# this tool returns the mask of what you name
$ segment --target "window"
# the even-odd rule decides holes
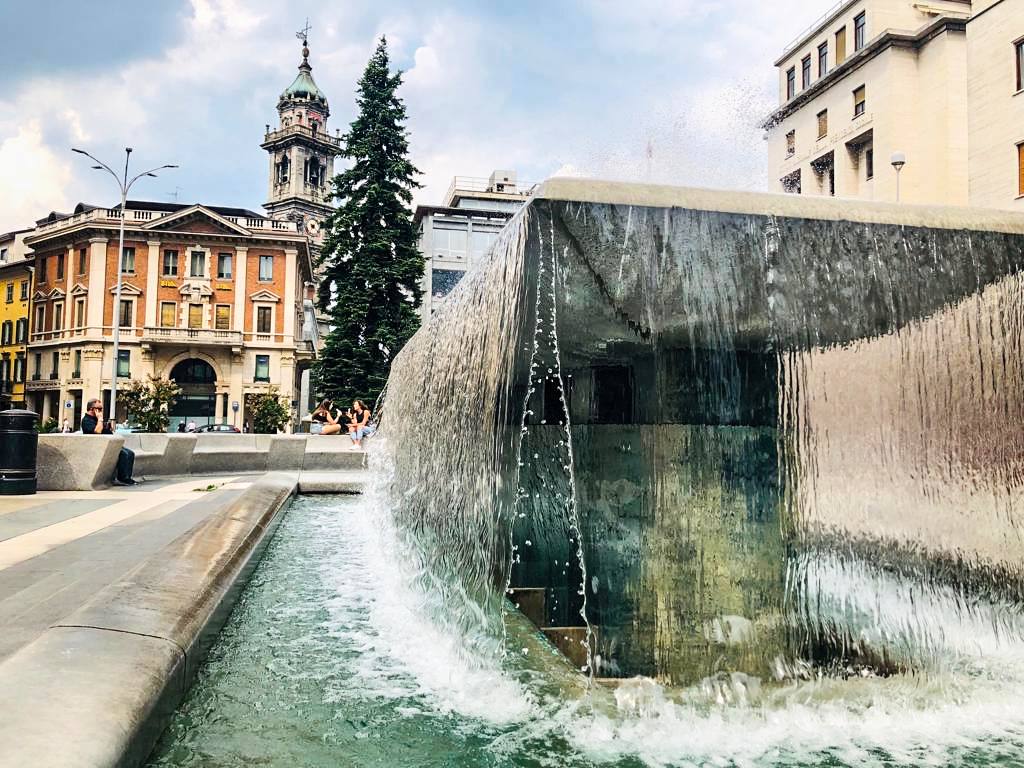
[[[80,329],[85,326],[86,299],[76,299],[75,304],[75,309],[74,326]]]
[[[215,329],[225,331],[230,330],[230,325],[231,309],[230,305],[221,304],[216,306],[215,323]]]
[[[825,76],[827,72],[828,42],[824,42],[818,46],[818,77],[820,78]]]
[[[20,282],[20,299],[24,301],[28,300],[29,296],[29,283],[26,279]]]
[[[8,248],[4,247],[5,248],[0,248],[0,262],[6,260],[8,252]]]
[[[1024,90],[1024,39],[1015,44],[1016,78],[1016,91]]]
[[[120,300],[119,323],[119,328],[131,328],[133,325],[133,300]]]
[[[259,306],[257,309],[257,333],[266,334],[271,333],[271,307],[265,306]]]
[[[117,377],[130,377],[130,350],[119,350],[117,360]]]
[[[14,361],[14,379],[15,383],[19,383],[24,382],[25,378],[24,365],[24,358],[17,356]]]
[[[796,150],[795,140],[796,142],[796,131],[792,130],[786,134],[786,151],[787,157],[794,155]]]
[[[1018,193],[1020,196],[1024,196],[1024,143],[1017,145],[1018,159],[1018,175],[1019,179],[1018,188]]]
[[[34,369],[32,378],[35,380],[41,379],[41,353],[36,352],[38,353],[34,353]]]
[[[845,26],[836,31],[835,35],[836,43],[835,62],[836,66],[840,65],[846,58],[846,28]]]
[[[791,68],[787,71],[786,78],[786,100],[792,99],[795,95],[795,68]]]
[[[218,262],[217,277],[221,279],[230,279],[232,276],[232,264],[233,258],[231,253],[220,253],[218,256]]]
[[[15,328],[16,328],[15,337],[15,343],[24,343],[27,339],[27,330],[28,322],[27,318],[21,318],[16,321]]]
[[[809,54],[801,60],[801,86],[804,91],[811,85],[811,58]]]
[[[64,307],[63,302],[54,302],[53,307],[52,330],[55,331],[61,331],[63,328],[63,315]]]
[[[199,304],[189,304],[188,321],[188,327],[191,329],[198,329],[203,327],[203,305]]]
[[[48,258],[43,257],[38,260],[37,276],[38,282],[43,283],[47,282],[47,264]]]
[[[6,303],[12,303],[14,299],[14,282],[10,282],[6,284]]]
[[[190,275],[193,277],[205,277],[205,264],[206,254],[202,251],[192,251],[191,254]]]
[[[45,318],[45,305],[40,305],[36,307],[35,314],[35,332],[39,333],[44,330]]]
[[[259,258],[259,281],[272,281],[273,277],[273,256],[269,255],[261,255]]]
[[[178,251],[172,249],[164,250],[162,266],[162,275],[165,277],[178,277]]]
[[[269,355],[255,355],[255,367],[254,380],[258,382],[269,382],[269,372],[270,368],[269,361]]]
[[[122,272],[128,274],[135,274],[135,248],[126,246],[123,251],[122,260]]]
[[[817,114],[818,138],[821,139],[827,136],[828,130],[828,113],[826,109]]]
[[[56,380],[59,375],[59,352],[53,350],[51,360],[51,365],[50,380]]]
[[[866,12],[863,12],[854,18],[854,50],[859,51],[864,47],[866,34]]]
[[[0,326],[0,344],[7,345],[11,344],[12,340],[13,325],[11,321],[8,320],[3,322],[2,326]]]
[[[865,151],[866,179],[869,180],[873,179],[874,173],[874,162],[873,149],[870,148]]]
[[[160,326],[166,328],[171,328],[176,327],[176,306],[174,302],[161,302],[160,307]]]
[[[81,370],[82,354],[81,350],[75,350],[74,357],[74,366],[72,374],[72,378],[81,378]]]
[[[864,114],[866,110],[866,89],[863,85],[854,90],[853,94],[854,100],[854,118],[858,117]]]
[[[78,252],[78,264],[77,275],[85,275],[86,273],[88,260],[87,249],[81,248]]]
[[[65,258],[64,254],[58,254],[56,258],[57,258],[56,274],[56,279],[59,280],[64,279]]]

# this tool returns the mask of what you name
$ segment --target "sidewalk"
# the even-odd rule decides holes
[[[160,478],[138,486],[90,492],[66,491],[41,492],[34,496],[0,496],[0,625],[6,630],[0,634],[0,662],[40,635],[47,628],[81,607],[86,601],[203,520],[214,510],[238,496],[262,475],[227,475],[217,476]]]

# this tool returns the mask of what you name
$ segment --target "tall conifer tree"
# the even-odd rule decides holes
[[[411,215],[412,190],[420,186],[414,179],[419,172],[408,159],[408,134],[404,125],[407,110],[396,92],[402,81],[402,72],[390,73],[386,39],[382,37],[357,86],[359,114],[343,137],[342,155],[351,165],[332,179],[338,207],[329,219],[320,260],[324,272],[318,295],[319,308],[329,315],[331,327],[315,372],[323,394],[343,404],[360,397],[372,406],[385,385],[392,360],[419,326],[420,286],[424,265]]]

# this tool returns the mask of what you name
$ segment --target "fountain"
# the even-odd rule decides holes
[[[398,356],[386,394],[387,496],[419,555],[418,572],[472,646],[500,645],[502,586],[584,672],[601,677],[644,675],[673,686],[793,681],[814,676],[888,675],[953,667],[973,652],[964,636],[976,622],[995,621],[1002,638],[1019,637],[1022,560],[1020,477],[1024,420],[1021,265],[1024,260],[1024,219],[1007,214],[556,179],[548,182],[504,232],[488,263],[473,273]]]

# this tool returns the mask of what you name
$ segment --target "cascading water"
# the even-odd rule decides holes
[[[487,263],[472,271],[399,356],[387,388],[375,498],[390,510],[432,616],[461,641],[467,660],[483,663],[509,651],[502,626],[508,590],[584,673],[601,678],[651,677],[667,690],[627,682],[616,691],[622,709],[642,718],[613,723],[600,714],[571,726],[583,741],[661,739],[656,762],[719,754],[698,735],[666,732],[695,727],[725,740],[740,720],[751,741],[730,760],[803,765],[780,745],[830,754],[841,764],[894,759],[924,764],[937,755],[970,754],[990,731],[1005,741],[992,755],[1016,754],[1024,719],[1012,711],[1024,646],[1021,468],[1024,457],[1024,284],[1024,220],[992,213],[906,208],[583,182],[550,181],[504,231]],[[729,708],[709,715],[708,704],[759,708],[760,726]],[[903,717],[900,733],[886,732],[878,718]],[[779,735],[785,723],[814,731]]]

